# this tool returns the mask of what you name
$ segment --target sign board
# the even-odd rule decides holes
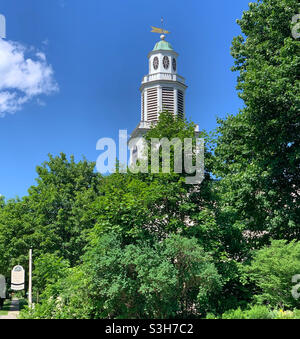
[[[23,290],[25,287],[25,272],[22,266],[18,265],[14,267],[11,272],[11,289],[16,291],[21,290]]]
[[[1,299],[5,299],[6,297],[6,281],[4,276],[2,275],[0,275],[0,297]]]

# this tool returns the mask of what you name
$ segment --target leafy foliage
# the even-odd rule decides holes
[[[50,284],[54,284],[58,280],[66,275],[67,268],[69,267],[68,261],[62,258],[55,255],[56,254],[51,254],[47,253],[42,255],[34,261],[33,280],[33,285],[37,291],[42,291]]]
[[[245,107],[239,114],[219,121],[217,146],[215,150],[216,158],[215,174],[222,178],[219,188],[222,210],[221,217],[229,221],[241,240],[244,231],[248,231],[245,246],[250,247],[260,247],[269,239],[299,239],[300,232],[299,195],[300,190],[299,97],[299,75],[300,63],[299,42],[291,37],[291,18],[298,10],[298,3],[294,0],[265,0],[249,4],[249,9],[238,22],[245,36],[240,35],[233,40],[232,54],[235,59],[233,70],[239,72],[237,88],[240,96],[244,101]]]
[[[49,156],[49,160],[37,168],[38,177],[36,186],[32,186],[29,190],[29,194],[22,199],[12,200],[1,206],[0,213],[0,270],[9,277],[9,269],[19,263],[27,269],[28,265],[28,250],[33,247],[35,257],[48,253],[54,253],[70,261],[73,266],[78,261],[83,253],[83,249],[87,242],[86,231],[94,225],[84,219],[84,212],[87,207],[95,198],[98,193],[101,178],[99,174],[94,173],[94,163],[90,163],[86,160],[76,163],[73,156],[69,162],[65,154],[55,157]]]
[[[283,240],[272,241],[271,246],[266,246],[255,253],[250,265],[245,267],[248,277],[255,283],[258,288],[255,298],[259,303],[266,303],[271,306],[283,308],[284,306],[289,308],[300,307],[299,300],[294,299],[291,292],[292,288],[292,277],[300,273],[300,242],[293,241],[289,243]]]
[[[195,239],[189,239],[174,235],[162,242],[152,246],[148,243],[141,242],[135,245],[129,245],[123,246],[119,236],[112,233],[101,237],[97,245],[90,248],[85,255],[84,264],[80,270],[72,270],[61,279],[54,283],[49,283],[41,297],[42,302],[36,306],[34,310],[23,311],[23,317],[38,318],[165,318],[194,316],[206,311],[210,304],[210,297],[218,293],[221,287],[221,279],[209,255],[204,252]]]
[[[8,277],[11,267],[18,263],[27,268],[27,256],[29,248],[34,248],[34,286],[41,294],[35,308],[22,311],[23,318],[157,318],[192,317],[256,319],[265,318],[299,318],[299,302],[291,296],[292,276],[300,273],[299,258],[300,225],[299,202],[300,185],[299,112],[299,42],[291,37],[291,17],[298,12],[297,0],[259,0],[249,4],[249,8],[238,22],[243,34],[233,39],[231,53],[236,62],[232,70],[238,72],[237,89],[245,107],[237,114],[219,120],[217,130],[212,136],[201,130],[200,137],[205,138],[205,179],[200,185],[187,185],[185,179],[186,173],[174,173],[174,147],[171,146],[170,173],[117,173],[103,177],[93,171],[95,164],[85,160],[75,163],[73,156],[69,159],[62,153],[37,167],[37,182],[22,199],[6,201],[0,196],[0,272]],[[190,137],[195,144],[195,124],[179,119],[168,112],[161,112],[159,121],[146,136],[149,145],[151,138],[185,139]],[[162,149],[157,152],[162,159]]]

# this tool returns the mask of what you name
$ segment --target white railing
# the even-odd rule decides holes
[[[185,79],[182,77],[176,74],[175,74],[159,72],[157,73],[151,74],[144,76],[142,83],[145,83],[158,80],[163,80],[176,81],[180,82],[184,84],[185,83]]]
[[[145,128],[143,129],[147,129],[151,127],[151,122],[146,121],[142,121],[140,122],[138,127],[142,129]]]

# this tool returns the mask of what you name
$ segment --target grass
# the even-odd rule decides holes
[[[0,316],[3,315],[8,315],[8,310],[9,312],[11,302],[10,300],[6,300],[4,303],[3,308],[4,309],[0,310]]]

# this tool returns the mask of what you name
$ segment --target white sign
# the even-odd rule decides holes
[[[1,299],[5,299],[6,297],[6,284],[5,277],[2,275],[0,275],[0,297]]]
[[[22,266],[18,265],[14,267],[11,272],[11,289],[16,291],[21,290],[23,290],[25,287],[25,272]]]

